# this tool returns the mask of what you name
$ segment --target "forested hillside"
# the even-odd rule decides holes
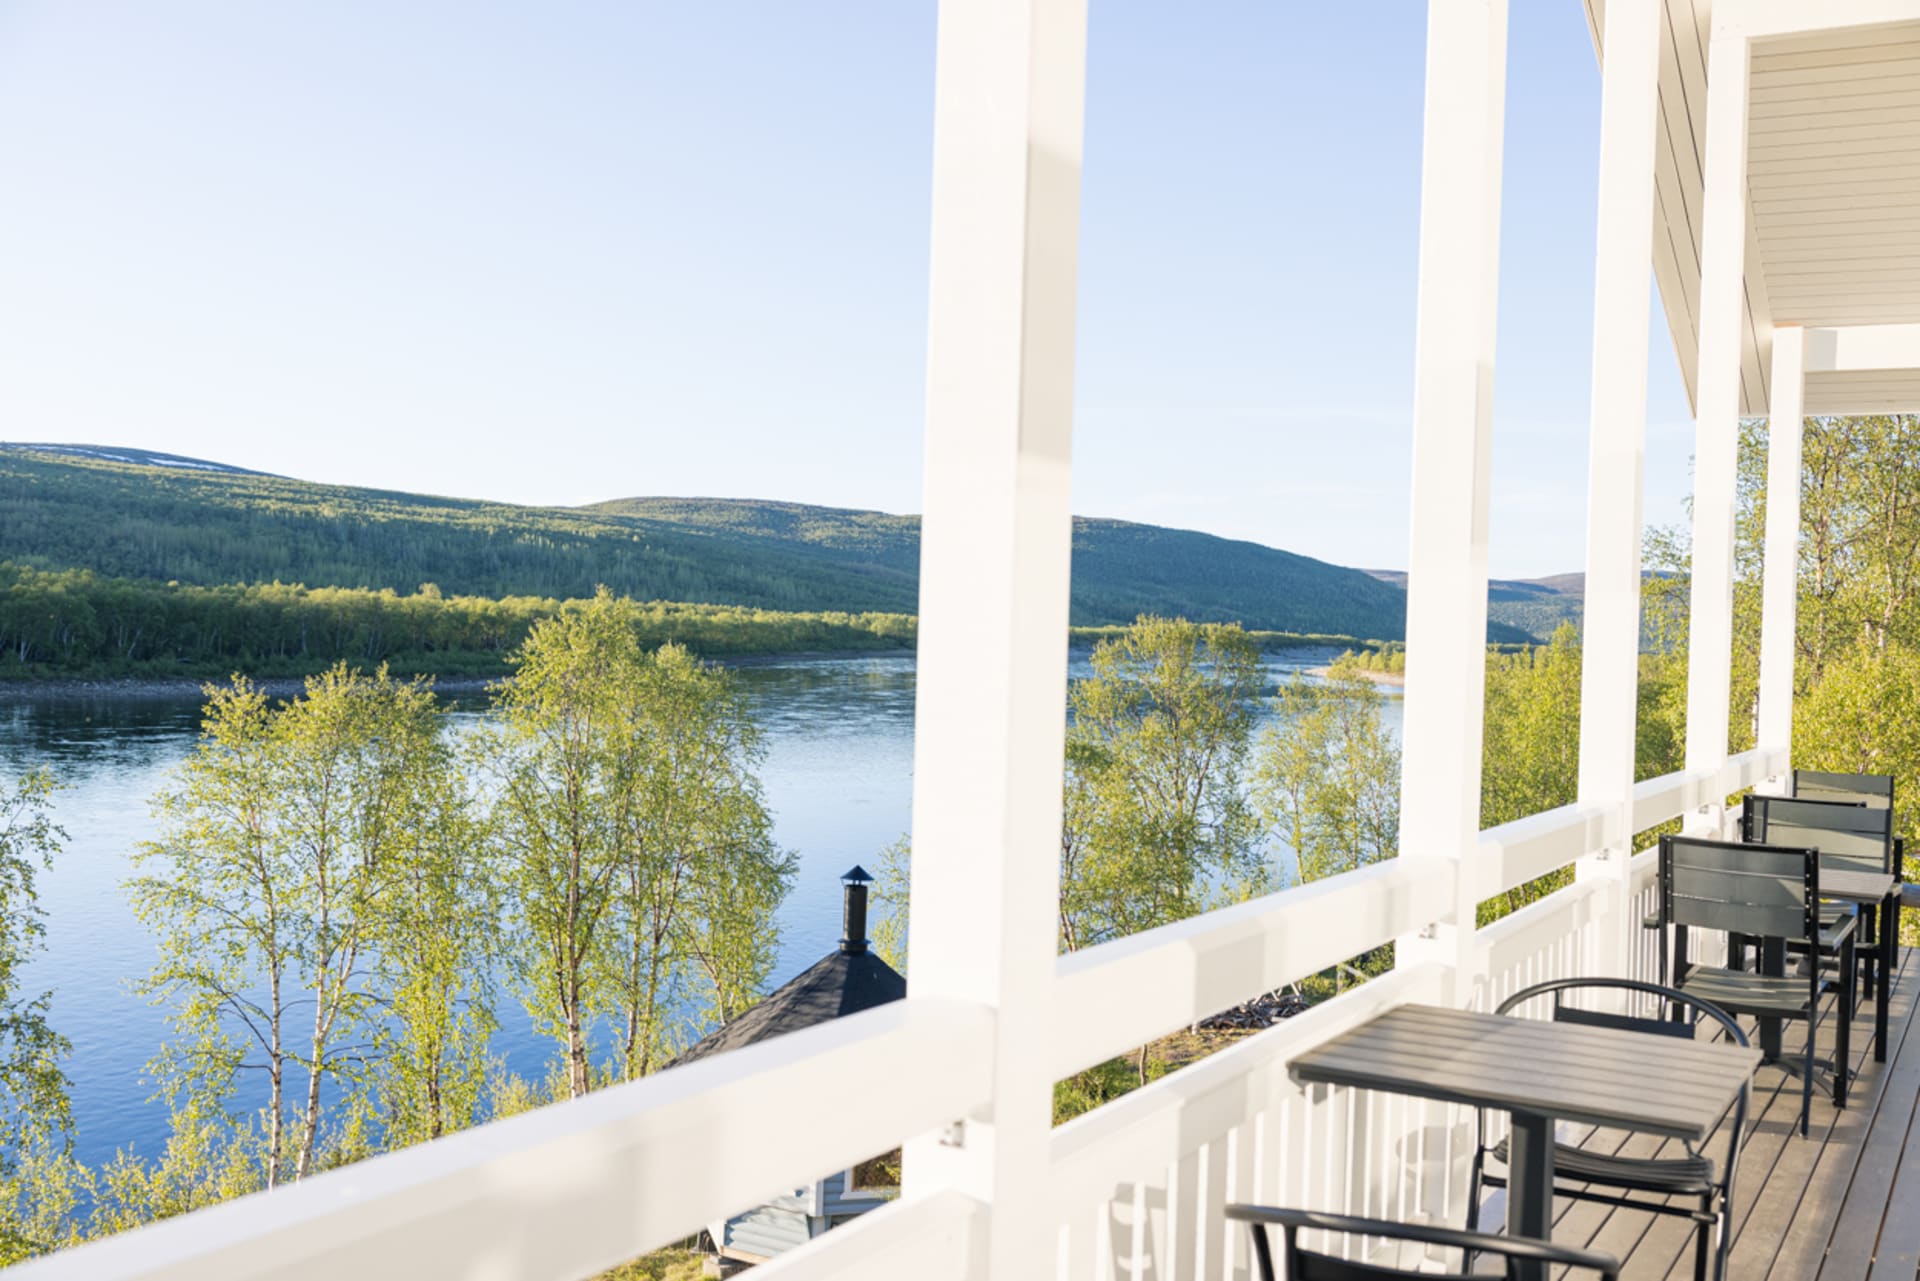
[[[1548,642],[1562,623],[1570,622],[1578,626],[1583,616],[1584,602],[1584,573],[1573,572],[1532,579],[1490,579],[1489,584],[1488,615],[1490,622],[1504,629],[1520,632],[1539,642]],[[1406,572],[1397,570],[1368,570],[1367,574],[1404,590],[1407,578]]]
[[[588,598],[600,584],[634,598],[794,612],[911,613],[917,606],[918,518],[751,500],[630,499],[577,509],[543,508],[323,485],[183,460],[159,467],[116,460],[137,451],[54,452],[30,446],[0,446],[0,561],[47,572],[84,568],[104,577],[205,586],[284,583],[414,594],[429,584],[448,596],[558,600]],[[1404,593],[1362,572],[1246,542],[1116,520],[1075,520],[1073,622],[1083,626],[1127,623],[1143,611],[1242,624],[1252,629],[1398,639],[1403,633]],[[1516,628],[1494,627],[1491,640],[1525,640]]]

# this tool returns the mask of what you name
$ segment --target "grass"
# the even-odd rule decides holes
[[[696,1251],[680,1249],[666,1249],[652,1253],[599,1275],[594,1281],[700,1281],[704,1274],[704,1256]]]

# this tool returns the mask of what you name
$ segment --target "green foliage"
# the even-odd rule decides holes
[[[1488,654],[1483,744],[1481,826],[1491,827],[1574,802],[1577,796],[1581,677],[1580,638],[1572,623],[1562,623],[1547,645],[1510,655]],[[1479,907],[1481,925],[1542,898],[1571,882],[1571,869],[1561,869],[1509,890]]]
[[[1882,650],[1895,643],[1920,646],[1920,613],[1912,609],[1920,582],[1920,415],[1806,419],[1803,434],[1802,531],[1800,565],[1801,601],[1797,626],[1803,679],[1819,677],[1830,660],[1841,657],[1858,642]],[[1753,505],[1753,522],[1764,521],[1764,492]]]
[[[0,557],[37,570],[85,569],[114,578],[199,585],[292,583],[413,594],[431,582],[452,597],[585,599],[601,584],[630,597],[796,612],[908,613],[917,606],[919,518],[746,500],[634,499],[577,509],[538,508],[321,485],[255,474],[134,465],[15,447],[0,449]],[[1077,519],[1074,524],[1072,623],[1123,625],[1140,613],[1174,614],[1277,631],[1397,638],[1403,635],[1405,594],[1365,573],[1241,541],[1120,521]],[[402,657],[392,651],[328,656],[366,662]],[[1493,639],[1527,640],[1524,632],[1496,627]]]
[[[427,686],[337,669],[308,680],[303,696],[277,709],[245,678],[209,690],[202,741],[155,802],[162,833],[136,856],[143,874],[126,887],[135,912],[158,935],[160,956],[144,990],[172,1004],[179,1037],[156,1062],[156,1072],[189,1099],[192,1115],[216,1110],[239,1070],[263,1070],[270,1086],[262,1156],[267,1186],[311,1172],[322,1150],[323,1091],[356,1091],[367,1084],[365,1044],[379,1023],[368,971],[383,942],[397,943],[389,965],[407,966],[409,933],[416,928],[404,898],[417,882],[405,874],[436,827],[428,799],[444,793],[452,772],[440,746],[440,713]],[[400,1014],[400,1026],[418,1030],[412,1002]],[[289,1090],[303,1092],[297,1110]]]
[[[66,834],[51,818],[51,798],[57,786],[49,773],[41,769],[21,777],[10,792],[0,792],[0,1178],[12,1174],[16,1153],[63,1138],[70,1124],[68,1084],[61,1062],[71,1047],[51,1026],[52,992],[23,992],[21,970],[40,948],[44,934],[44,911],[38,898],[38,873],[50,867]]]
[[[0,1268],[79,1243],[84,1237],[85,1212],[94,1192],[94,1173],[74,1158],[65,1144],[46,1134],[36,1134],[22,1147],[9,1152],[6,1169],[0,1172]]]
[[[1400,644],[1387,644],[1358,650],[1349,649],[1337,657],[1330,666],[1330,674],[1340,677],[1369,673],[1390,676],[1404,676],[1406,649]]]
[[[221,676],[238,668],[255,677],[314,674],[341,662],[357,665],[389,664],[395,672],[501,675],[508,671],[507,658],[539,621],[585,609],[588,601],[544,598],[448,596],[429,584],[410,596],[383,590],[265,585],[199,587],[102,578],[87,570],[41,571],[0,562],[0,677],[155,676]],[[630,618],[640,645],[678,643],[707,656],[912,648],[915,619],[901,614],[779,613],[748,607],[653,602],[634,606]]]
[[[1809,769],[1895,775],[1896,831],[1913,832],[1913,821],[1920,808],[1920,649],[1895,640],[1882,647],[1870,641],[1858,642],[1839,654],[1830,650],[1820,681],[1797,703],[1793,747],[1794,764]]]
[[[486,1100],[489,1040],[496,1027],[494,977],[500,947],[495,928],[505,909],[491,859],[485,803],[443,733],[408,740],[406,750],[417,755],[403,796],[411,838],[393,868],[391,891],[380,897],[374,986],[381,994],[383,1016],[373,1021],[372,1106],[377,1110],[387,1146],[399,1147],[467,1127],[481,1117]]]
[[[497,723],[476,744],[497,784],[495,839],[511,912],[514,964],[530,1015],[563,1045],[572,1097],[593,1088],[589,1038],[597,1015],[616,1018],[620,1077],[639,1076],[665,1062],[682,1032],[706,1014],[736,1014],[764,982],[773,955],[772,916],[790,884],[795,861],[771,843],[771,826],[753,772],[760,753],[758,732],[728,677],[669,645],[650,655],[637,643],[633,604],[603,591],[584,607],[538,624],[514,659],[516,675],[496,688]]]
[[[1102,1106],[1167,1073],[1169,1066],[1158,1059],[1146,1059],[1144,1069],[1124,1058],[1113,1058],[1054,1084],[1053,1091],[1052,1123],[1057,1126]]]
[[[1276,702],[1277,720],[1261,737],[1254,774],[1254,790],[1267,825],[1295,851],[1302,881],[1313,881],[1395,856],[1398,848],[1400,753],[1381,716],[1385,700],[1372,682],[1337,663],[1324,685],[1298,674],[1280,689]]]
[[[1122,639],[1100,645],[1092,657],[1093,674],[1070,689],[1071,722],[1066,741],[1066,803],[1062,834],[1060,913],[1063,944],[1069,951],[1159,925],[1265,890],[1273,878],[1261,847],[1259,819],[1248,799],[1244,778],[1263,678],[1258,651],[1237,626],[1141,617]]]
[[[185,1213],[266,1188],[274,1165],[260,1126],[229,1115],[207,1091],[170,1088],[171,1128],[165,1151],[151,1163],[123,1150],[92,1179],[93,1209],[85,1230],[87,1236],[104,1236]]]
[[[38,874],[58,855],[65,833],[51,819],[50,799],[57,786],[49,773],[39,770],[18,779],[10,792],[0,792],[0,1267],[54,1249],[74,1239],[73,1216],[86,1194],[85,1172],[67,1153],[71,1122],[69,1085],[62,1063],[71,1046],[52,1026],[52,993],[23,991],[21,969],[39,949],[44,935],[44,911],[38,899]]]
[[[911,839],[909,834],[903,833],[900,838],[879,851],[873,867],[874,882],[870,891],[870,940],[874,951],[886,964],[902,975],[908,973],[908,909]]]
[[[693,1028],[736,1018],[762,994],[775,961],[778,935],[771,925],[797,870],[797,857],[776,847],[756,771],[764,754],[760,732],[730,674],[702,664],[681,647],[662,646],[646,663],[635,717],[642,756],[637,777],[638,805],[616,889],[621,945],[608,978],[622,1025],[621,1074],[628,1079],[646,1074],[670,1058]]]
[[[704,1281],[705,1256],[692,1250],[675,1248],[655,1252],[601,1274],[593,1281]]]

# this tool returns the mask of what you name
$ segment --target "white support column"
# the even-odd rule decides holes
[[[1709,48],[1697,393],[1686,766],[1690,772],[1718,774],[1727,760],[1738,427],[1740,411],[1746,200],[1749,45],[1744,34],[1716,20]],[[1700,795],[1684,821],[1689,830],[1718,829],[1724,797],[1716,780]]]
[[[1768,465],[1757,745],[1763,749],[1790,748],[1792,728],[1802,456],[1805,330],[1794,325],[1774,329],[1768,441]]]
[[[1400,941],[1399,963],[1434,959],[1454,968],[1452,999],[1463,1004],[1475,997],[1474,913],[1481,879],[1472,863],[1479,834],[1487,595],[1487,530],[1496,316],[1507,17],[1506,0],[1448,0],[1429,4],[1417,321],[1401,828],[1402,858],[1447,859],[1455,871],[1453,902],[1438,905],[1429,935]]]
[[[1604,814],[1597,831],[1589,835],[1591,858],[1577,867],[1578,877],[1608,881],[1606,930],[1596,960],[1605,973],[1623,973],[1631,937],[1641,924],[1628,918],[1641,606],[1641,562],[1648,364],[1650,266],[1653,248],[1658,75],[1661,43],[1660,0],[1609,0],[1605,13],[1596,258],[1578,800]]]
[[[1086,16],[1085,0],[945,0],[939,11],[924,510],[918,643],[909,998],[960,997],[995,1009],[994,1096],[989,1113],[906,1145],[906,1195],[955,1189],[988,1205],[984,1276],[1023,1276],[1051,1252],[1045,1197],[1051,1112],[1047,1019],[1055,964],[1071,527],[1069,485]]]

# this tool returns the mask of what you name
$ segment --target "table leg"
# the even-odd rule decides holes
[[[1887,1059],[1888,1021],[1888,1010],[1899,921],[1898,908],[1898,889],[1888,895],[1880,909],[1876,923],[1880,953],[1877,965],[1877,986],[1875,996],[1875,1061],[1884,1063]]]
[[[1544,1241],[1551,1239],[1554,1173],[1554,1121],[1549,1117],[1517,1112],[1511,1115],[1507,1235]],[[1516,1264],[1515,1276],[1522,1281],[1548,1281],[1548,1264],[1522,1261]]]

